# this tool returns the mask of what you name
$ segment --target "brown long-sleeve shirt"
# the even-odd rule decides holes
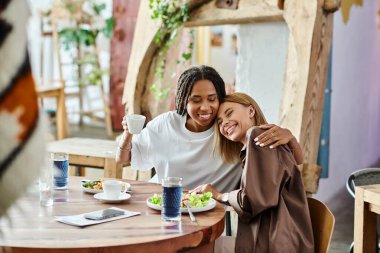
[[[241,155],[244,165],[240,189],[230,192],[229,197],[229,202],[236,211],[239,217],[238,228],[235,248],[235,252],[274,253],[314,253],[314,245],[312,228],[305,191],[303,185],[301,175],[290,149],[287,145],[282,145],[271,150],[268,146],[263,148],[255,145],[254,138],[264,131],[258,128],[251,128],[247,134],[247,143],[241,151]]]

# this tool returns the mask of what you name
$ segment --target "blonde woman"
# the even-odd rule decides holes
[[[274,148],[265,147],[261,148],[257,146],[255,139],[264,131],[256,126],[266,123],[265,117],[256,102],[249,96],[243,93],[234,93],[225,97],[219,108],[217,116],[217,148],[223,160],[227,162],[242,160],[244,166],[239,189],[223,193],[219,192],[210,184],[200,185],[190,192],[204,192],[211,191],[215,199],[230,205],[234,208],[238,215],[238,227],[235,252],[252,252],[259,253],[264,252],[305,253],[314,252],[313,236],[306,195],[303,186],[301,175],[292,151],[288,145],[281,145]]]

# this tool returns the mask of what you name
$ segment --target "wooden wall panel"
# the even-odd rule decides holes
[[[290,128],[298,139],[304,152],[306,162],[312,164],[316,163],[318,151],[320,133],[323,111],[323,100],[325,91],[328,65],[332,36],[332,15],[324,11],[323,6],[324,0],[307,1],[285,0],[284,16],[289,28],[289,38],[287,62],[284,87],[280,113],[281,125]]]
[[[123,95],[123,104],[125,104],[125,110],[129,113],[141,113],[141,105],[143,90],[144,90],[150,67],[154,56],[157,51],[157,47],[153,40],[160,24],[150,18],[149,1],[141,1],[138,15],[138,19],[136,23],[136,33],[133,39],[133,45],[130,59],[128,64],[128,68]]]
[[[131,53],[133,39],[138,12],[140,0],[113,0],[113,13],[116,23],[111,41],[111,52],[110,75],[110,108],[112,120],[112,126],[113,130],[122,130],[121,121],[125,113],[125,108],[122,102],[122,97],[125,79],[128,68],[128,63]]]
[[[211,1],[205,4],[191,13],[191,19],[184,25],[189,26],[209,26],[213,25],[236,24],[240,24],[258,22],[273,22],[284,21],[283,17],[283,13],[277,6],[277,0],[240,0],[238,6],[237,10],[215,8],[215,1]]]

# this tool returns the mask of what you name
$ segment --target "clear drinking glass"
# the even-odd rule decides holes
[[[53,182],[53,171],[50,164],[49,163],[48,159],[47,159],[44,166],[42,168],[40,172],[39,183],[39,184],[40,206],[49,206],[53,205],[53,196],[54,192],[53,187],[54,189]]]
[[[176,177],[167,177],[162,180],[162,202],[161,219],[165,221],[173,221],[177,222],[181,220],[181,209],[182,187],[182,178]]]
[[[69,157],[67,153],[51,153],[51,158],[53,165],[54,181],[54,185],[55,189],[67,189],[69,177],[68,178],[69,172],[69,161],[68,159]]]

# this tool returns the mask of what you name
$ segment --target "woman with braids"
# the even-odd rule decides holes
[[[120,138],[118,151],[116,157],[116,162],[131,162],[132,168],[145,169],[155,168],[159,183],[165,176],[183,177],[183,187],[192,188],[203,183],[210,182],[220,191],[225,191],[236,189],[240,180],[241,170],[240,163],[225,163],[220,156],[212,154],[214,147],[213,139],[214,135],[214,123],[220,102],[226,95],[224,81],[213,68],[206,66],[194,66],[183,72],[180,77],[177,85],[175,111],[169,111],[158,116],[148,123],[139,135],[132,136],[125,121],[122,122],[124,130],[122,138]],[[274,147],[288,142],[298,144],[294,137],[289,130],[273,125],[265,125],[268,131],[258,139],[258,144],[264,146],[270,144]],[[274,131],[276,136],[272,137]]]
[[[243,171],[239,189],[233,191],[222,193],[215,189],[212,184],[204,184],[190,191],[200,193],[209,191],[213,193],[213,198],[224,203],[229,204],[234,208],[238,215],[238,227],[235,248],[235,252],[243,253],[247,252],[264,253],[310,253],[314,252],[313,234],[306,196],[300,172],[289,145],[281,145],[275,149],[257,147],[254,139],[264,131],[256,126],[266,123],[265,117],[256,102],[249,96],[243,93],[234,93],[225,97],[219,108],[216,127],[217,149],[225,162],[243,161]],[[223,243],[223,238],[216,243]],[[229,251],[224,249],[223,253]]]

